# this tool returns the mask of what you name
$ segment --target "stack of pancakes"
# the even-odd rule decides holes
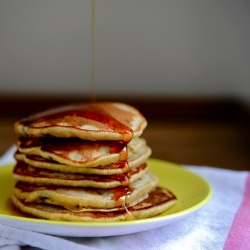
[[[83,221],[117,221],[146,218],[151,217],[163,212],[176,203],[177,199],[170,191],[158,187],[158,178],[149,171],[149,167],[146,161],[151,154],[151,150],[144,139],[140,137],[148,123],[138,110],[126,104],[105,102],[106,103],[79,103],[51,109],[23,119],[15,123],[14,128],[18,136],[17,145],[18,150],[15,154],[16,164],[12,174],[16,181],[12,198],[13,202],[18,209],[30,215],[40,218],[56,220]]]

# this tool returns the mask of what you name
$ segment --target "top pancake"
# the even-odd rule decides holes
[[[147,124],[146,120],[138,110],[124,103],[98,102],[100,103],[78,103],[51,109],[33,115],[16,122],[14,126],[15,132],[20,136],[37,136],[35,137],[51,136],[64,138],[75,137],[87,140],[95,141],[98,140],[121,140],[128,142],[135,137],[139,137],[142,133]]]

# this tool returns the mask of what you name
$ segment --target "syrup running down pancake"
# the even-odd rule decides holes
[[[141,137],[147,124],[146,118],[135,108],[123,103],[99,102],[101,103],[78,103],[54,108],[35,114],[16,122],[14,128],[19,138],[16,143],[18,149],[14,156],[16,160],[16,164],[13,170],[13,177],[16,182],[12,199],[15,206],[23,212],[39,218],[55,220],[86,221],[116,221],[147,218],[154,216],[165,211],[176,203],[177,199],[174,194],[165,189],[158,187],[158,178],[150,172],[150,166],[146,163],[151,154],[151,149],[147,144],[146,140]]]

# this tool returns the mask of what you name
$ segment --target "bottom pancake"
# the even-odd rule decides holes
[[[20,200],[14,195],[12,196],[12,200],[14,204],[17,208],[23,212],[39,218],[51,220],[76,221],[83,222],[98,222],[119,221],[132,220],[143,219],[155,216],[167,210],[171,207],[177,202],[177,197],[169,191],[163,188],[158,187],[150,193],[148,197],[136,205],[130,208],[126,209],[126,207],[123,211],[107,212],[85,212],[75,213],[68,210],[62,207],[53,205],[45,204],[26,203]]]

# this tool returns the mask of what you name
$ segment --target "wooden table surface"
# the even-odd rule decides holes
[[[189,164],[203,166],[210,166],[229,169],[240,170],[250,170],[250,159],[249,140],[241,126],[233,122],[211,121],[184,121],[164,121],[152,119],[148,121],[148,125],[143,134],[143,136],[147,141],[153,152],[152,157],[180,164]],[[2,155],[8,148],[14,144],[17,137],[13,130],[13,123],[20,118],[16,115],[0,116],[0,155]]]

